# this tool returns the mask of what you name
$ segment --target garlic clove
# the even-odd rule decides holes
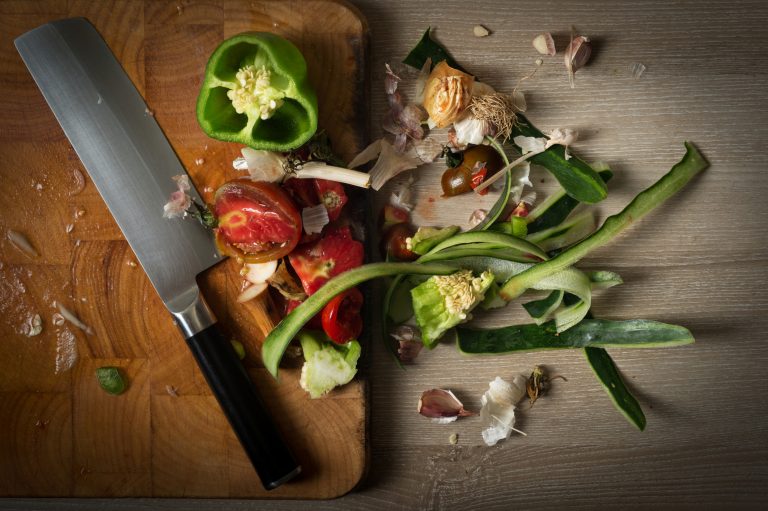
[[[591,57],[592,47],[590,40],[584,36],[573,36],[565,51],[564,60],[565,66],[568,72],[571,88],[574,88],[574,73],[586,65]]]
[[[548,32],[537,35],[533,40],[532,44],[535,49],[542,55],[554,56],[556,54],[556,50],[554,42],[552,35]]]
[[[473,33],[475,37],[486,37],[491,33],[486,28],[481,25],[475,25],[473,28]]]
[[[454,421],[457,417],[476,415],[476,413],[465,410],[462,404],[450,390],[436,389],[432,389],[423,392],[418,404],[418,410],[421,415],[433,419],[437,419],[440,423]]]

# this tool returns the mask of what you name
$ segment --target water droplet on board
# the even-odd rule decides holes
[[[72,173],[72,181],[73,187],[69,194],[71,196],[77,195],[82,192],[85,187],[85,177],[79,169],[75,168]]]

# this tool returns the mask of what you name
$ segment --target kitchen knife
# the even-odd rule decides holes
[[[177,323],[200,368],[265,487],[270,490],[298,475],[301,469],[282,439],[231,343],[220,333],[213,315],[200,293],[196,280],[198,274],[221,260],[210,231],[191,218],[172,220],[163,218],[163,206],[176,186],[171,177],[185,173],[184,169],[141,96],[95,28],[83,17],[47,23],[15,39],[15,46],[160,297]],[[190,196],[202,203],[196,191],[192,188]],[[190,108],[195,106],[191,97]]]

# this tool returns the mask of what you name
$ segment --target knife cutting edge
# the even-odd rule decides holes
[[[96,29],[85,18],[73,18],[45,24],[15,39],[16,48],[161,299],[175,319],[207,381],[266,489],[274,489],[299,474],[301,469],[280,435],[257,391],[231,344],[219,331],[215,318],[200,293],[196,280],[198,274],[221,260],[210,231],[195,221],[171,221],[162,217],[163,206],[174,187],[172,177],[184,173],[184,169],[143,99]],[[193,199],[202,202],[194,187],[190,192]]]

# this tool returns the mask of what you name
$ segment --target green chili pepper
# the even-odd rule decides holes
[[[249,32],[237,35],[222,42],[209,59],[197,105],[197,119],[204,132],[213,138],[244,144],[258,150],[287,151],[297,148],[310,139],[317,129],[317,98],[307,79],[307,67],[302,53],[290,42],[272,33]]]

